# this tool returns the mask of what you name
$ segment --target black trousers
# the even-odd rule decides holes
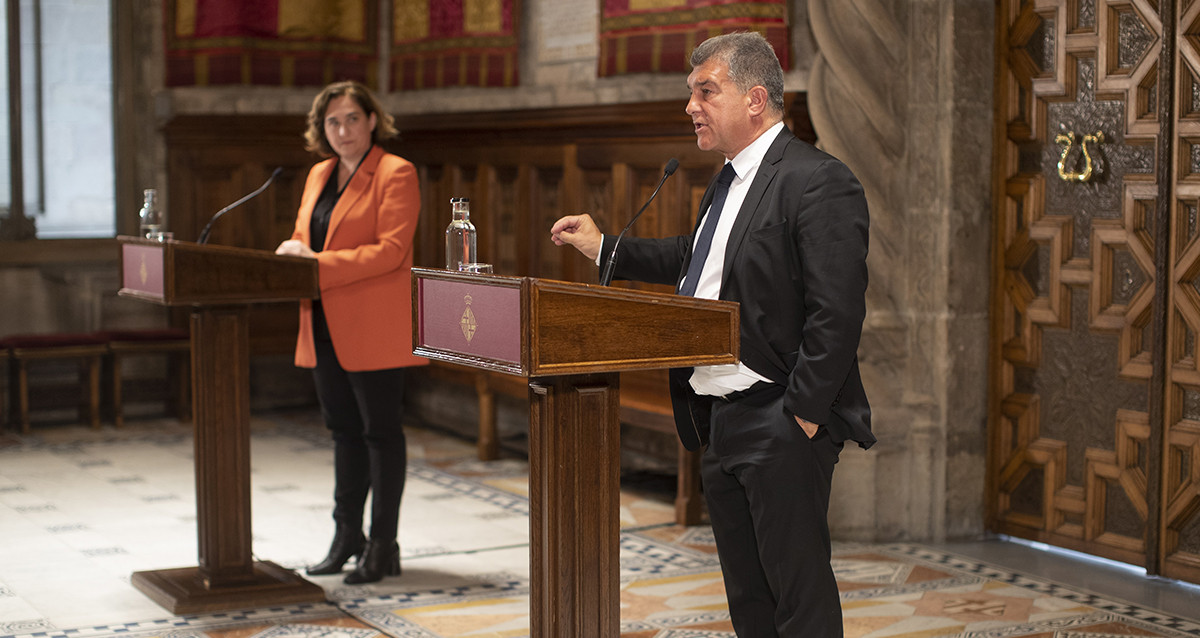
[[[315,340],[317,364],[314,370],[314,378],[324,420],[335,443],[335,481],[333,517],[338,525],[361,529],[368,491],[371,495],[371,518],[369,536],[372,540],[391,542],[397,538],[400,504],[405,482],[407,458],[406,440],[402,426],[404,387],[404,368],[348,373],[340,366],[331,342]]]
[[[843,445],[833,442],[823,426],[811,440],[783,407],[783,387],[729,402],[712,400],[710,441],[702,456],[702,481],[719,555],[734,629],[740,638],[842,638],[843,632],[839,594],[831,565],[831,546],[827,515],[833,470]]]

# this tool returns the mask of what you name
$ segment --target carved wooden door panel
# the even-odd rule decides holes
[[[1200,332],[1200,190],[1200,1],[1179,2],[1179,17],[1173,29],[1176,47],[1174,84],[1177,97],[1173,102],[1174,118],[1172,188],[1168,239],[1170,287],[1168,291],[1166,341],[1166,377],[1162,468],[1162,496],[1158,522],[1161,530],[1157,559],[1160,563],[1159,574],[1200,583],[1200,348],[1197,336]]]
[[[1156,248],[1162,175],[1159,91],[1160,66],[1163,26],[1155,0],[1002,0],[998,21],[999,47],[997,172],[1003,188],[997,202],[993,264],[992,343],[988,487],[989,529],[1157,569],[1153,558],[1158,527],[1163,391],[1163,362],[1153,349],[1165,326],[1154,304],[1166,251]]]

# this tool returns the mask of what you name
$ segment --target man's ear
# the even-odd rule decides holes
[[[758,85],[751,88],[747,94],[747,105],[752,116],[760,116],[767,110],[769,101],[767,90],[762,85]]]

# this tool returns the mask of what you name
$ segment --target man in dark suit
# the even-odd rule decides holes
[[[705,194],[693,235],[661,239],[627,238],[618,245],[615,275],[621,278],[676,285],[678,293],[740,302],[740,364],[671,370],[671,391],[680,438],[690,450],[706,446],[702,458],[703,486],[721,562],[733,626],[741,638],[822,638],[843,636],[839,594],[832,569],[827,514],[833,468],[847,439],[868,448],[875,440],[870,430],[870,409],[860,379],[856,356],[865,310],[868,210],[862,187],[845,164],[794,137],[783,123],[783,73],[770,45],[759,34],[735,33],[707,39],[692,53],[687,111],[693,120],[700,149],[720,151],[728,162]],[[550,229],[556,245],[570,244],[599,263],[606,263],[614,244],[586,214],[561,218]]]

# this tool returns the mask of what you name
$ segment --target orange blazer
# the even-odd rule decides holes
[[[411,354],[411,274],[414,235],[420,208],[418,177],[413,164],[374,145],[368,153],[331,212],[330,224],[323,250],[317,253],[319,285],[322,303],[333,345],[342,368],[348,371],[366,371],[428,364],[428,360]],[[310,223],[314,205],[336,165],[337,157],[317,163],[310,171],[305,185],[292,238],[310,244]],[[315,367],[311,302],[306,300],[300,304],[300,324],[295,360],[297,367]]]

